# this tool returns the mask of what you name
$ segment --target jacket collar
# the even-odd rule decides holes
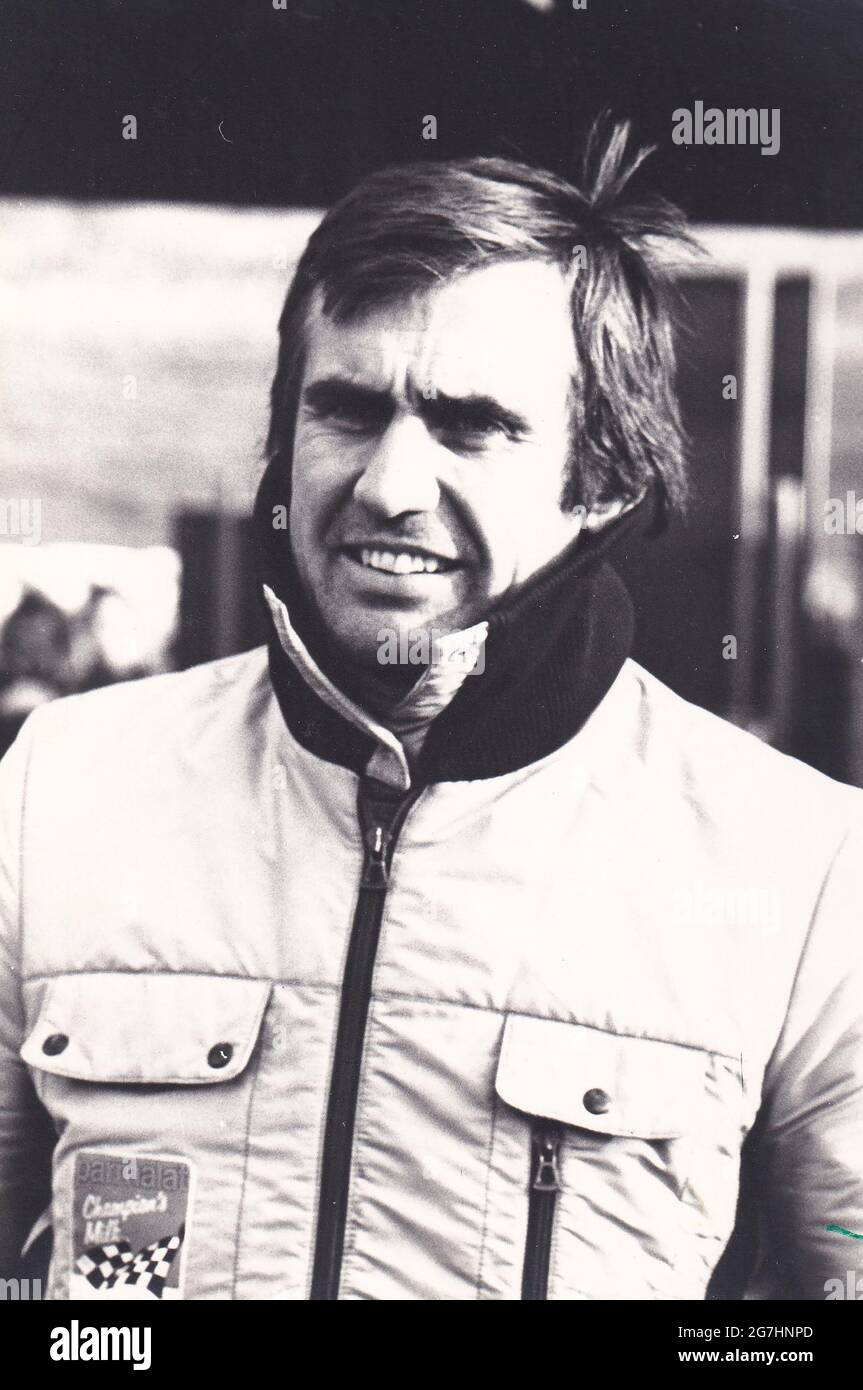
[[[411,772],[405,747],[395,732],[373,718],[371,714],[339,689],[317,663],[293,625],[287,605],[264,583],[264,596],[271,614],[274,629],[284,656],[309,690],[313,692],[328,711],[370,741],[372,749],[364,770],[367,775],[397,790],[408,791],[412,786]],[[285,673],[280,669],[274,672],[274,665],[282,666],[282,657],[276,657],[271,646],[270,665],[277,694],[284,689]],[[279,695],[280,704],[289,726],[300,737],[289,716],[285,700]]]
[[[317,756],[404,789],[445,781],[473,780],[506,774],[543,758],[574,737],[609,690],[630,652],[634,625],[632,605],[625,586],[605,556],[622,541],[655,524],[656,508],[652,493],[599,533],[583,534],[560,557],[489,615],[482,674],[465,680],[429,725],[412,770],[402,741],[341,688],[339,664],[304,594],[289,553],[288,532],[273,530],[273,507],[290,501],[279,457],[272,460],[261,482],[255,508],[260,580],[270,589],[271,638],[269,644],[270,677],[286,724],[301,745]]]

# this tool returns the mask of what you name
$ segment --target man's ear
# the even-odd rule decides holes
[[[626,512],[633,509],[641,500],[642,495],[634,498],[616,498],[598,501],[589,509],[585,510],[583,528],[590,533],[596,533],[601,531],[611,522]]]

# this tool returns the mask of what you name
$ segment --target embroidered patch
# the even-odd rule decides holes
[[[85,1151],[76,1154],[73,1193],[73,1238],[70,1299],[181,1299],[192,1175],[190,1163],[176,1158]]]

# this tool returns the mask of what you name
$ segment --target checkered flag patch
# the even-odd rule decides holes
[[[102,1290],[124,1285],[142,1288],[155,1297],[161,1299],[171,1266],[184,1238],[184,1226],[176,1234],[153,1241],[134,1254],[126,1241],[91,1248],[83,1253],[76,1262],[76,1268],[95,1289]]]
[[[113,1286],[119,1275],[135,1257],[128,1243],[124,1241],[90,1248],[83,1253],[76,1261],[76,1268],[95,1289]]]

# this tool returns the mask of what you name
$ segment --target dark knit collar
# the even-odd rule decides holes
[[[565,552],[490,614],[483,674],[468,677],[448,705],[430,725],[414,774],[414,785],[491,777],[515,771],[555,751],[577,733],[612,685],[630,652],[634,625],[632,604],[625,586],[605,557],[624,540],[655,525],[655,501],[652,494],[598,533],[583,533]],[[283,715],[294,737],[311,753],[362,774],[375,747],[373,739],[348,723],[313,691],[273,635],[268,645],[271,680]],[[273,528],[273,507],[289,505],[283,471],[274,458],[261,481],[255,508],[259,582],[268,584],[287,606],[293,623],[317,663],[336,685],[340,685],[338,661],[319,620],[305,597],[290,556],[287,531]]]

